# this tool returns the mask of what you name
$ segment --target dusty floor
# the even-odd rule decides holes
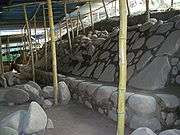
[[[93,112],[84,106],[80,104],[74,103],[70,103],[69,105],[65,106],[59,106],[46,110],[48,117],[51,118],[54,123],[55,128],[47,131],[46,135],[116,135],[116,123],[106,117],[102,115],[97,112]],[[17,106],[11,107],[0,105],[0,120],[4,117],[13,112],[22,109],[27,109],[28,105]]]

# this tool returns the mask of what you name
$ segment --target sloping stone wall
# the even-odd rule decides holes
[[[154,90],[163,88],[167,86],[176,84],[180,84],[180,61],[179,56],[180,36],[180,16],[176,16],[166,21],[158,21],[155,19],[151,19],[151,22],[148,22],[142,25],[132,26],[128,28],[127,50],[128,72],[128,86],[138,89],[147,90]],[[95,33],[90,33],[86,36],[82,35],[77,37],[73,42],[73,54],[68,54],[67,42],[63,43],[57,42],[61,47],[58,46],[58,52],[57,50],[58,60],[58,72],[67,75],[72,75],[91,79],[102,82],[113,84],[117,84],[118,74],[118,28],[115,28],[113,32],[109,33],[106,31],[95,31]],[[42,64],[38,64],[37,68],[42,69],[44,68],[44,58],[41,59]],[[49,57],[48,69],[51,70],[51,58]]]

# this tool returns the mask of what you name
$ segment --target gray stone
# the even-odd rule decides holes
[[[14,84],[14,77],[15,79],[14,74],[13,72],[6,72],[4,75],[5,79],[6,77],[7,83],[9,86],[13,86]]]
[[[29,93],[30,99],[36,101],[40,96],[40,95],[39,91],[35,88],[27,84],[24,85],[26,92],[28,92]]]
[[[90,76],[96,65],[96,63],[93,64],[87,68],[85,72],[84,72],[82,76],[85,77],[90,77]]]
[[[161,130],[161,126],[160,121],[156,118],[148,118],[140,116],[138,116],[134,115],[130,121],[130,128],[132,129],[136,129],[141,127],[145,127],[149,128],[154,131],[159,131]]]
[[[176,30],[177,29],[180,29],[180,21],[177,21],[175,25]]]
[[[76,89],[77,89],[78,84],[84,81],[84,80],[70,79],[69,78],[67,85],[68,83],[68,87],[70,87],[75,90]]]
[[[156,24],[155,24],[151,27],[150,32],[152,32],[156,31],[159,27],[159,26],[163,24],[163,21],[162,20],[158,20]]]
[[[111,51],[118,51],[118,44],[117,43],[113,45],[115,46],[113,47],[112,47]]]
[[[142,55],[143,51],[141,50],[139,50],[136,55],[136,59],[137,58]]]
[[[131,41],[132,44],[139,36],[141,34],[138,32],[136,32],[133,37]]]
[[[164,94],[156,94],[163,102],[165,106],[165,108],[172,109],[177,109],[175,108],[179,107],[180,103],[179,105],[179,100],[176,96],[172,95]]]
[[[115,72],[116,67],[113,65],[111,64],[107,66],[102,74],[99,78],[98,80],[100,81],[109,82],[114,82],[114,78]]]
[[[139,70],[143,68],[151,59],[153,55],[152,56],[151,51],[148,51],[144,53],[137,64],[136,65],[137,70]]]
[[[153,90],[163,88],[165,86],[171,67],[169,63],[167,55],[162,57],[156,57],[146,68],[141,71],[136,75],[133,76],[129,81],[129,85],[139,89],[149,90]]]
[[[46,114],[39,104],[35,102],[31,102],[30,107],[29,105],[28,115],[25,119],[24,121],[23,132],[25,134],[31,134],[41,131],[45,130],[47,123],[47,116]]]
[[[43,108],[47,109],[45,108],[51,108],[53,106],[53,102],[49,101],[51,100],[45,99],[47,100],[44,100],[43,104]]]
[[[178,73],[178,68],[177,67],[173,67],[172,70],[172,75],[177,75]]]
[[[137,49],[141,48],[144,44],[145,42],[145,38],[143,37],[141,38],[140,38],[132,45],[132,49]]]
[[[147,48],[151,49],[152,48],[159,46],[164,40],[165,38],[161,35],[154,35],[149,38],[148,39],[146,43]]]
[[[114,59],[112,60],[115,62],[119,61],[118,60],[118,55],[115,55]]]
[[[17,131],[15,129],[8,127],[1,127],[0,130],[0,135],[19,135]]]
[[[160,133],[159,135],[180,135],[180,130],[174,129],[170,129],[172,130],[167,130]]]
[[[30,98],[28,93],[25,91],[21,89],[15,88],[8,88],[8,90],[5,95],[5,98],[6,102],[10,103],[21,104],[25,103],[25,102],[29,101]]]
[[[140,94],[135,94],[131,96],[128,101],[128,106],[132,109],[138,114],[142,115],[149,114],[154,114],[156,112],[157,104],[155,98],[151,96],[139,95]]]
[[[40,92],[41,92],[41,88],[36,82],[30,81],[26,84],[28,84],[36,89]]]
[[[128,69],[128,74],[127,72],[128,78],[127,77],[128,81],[132,76],[134,74],[135,66],[136,65],[131,65],[133,66],[129,66]]]
[[[180,119],[176,120],[174,124],[176,127],[180,127]]]
[[[161,25],[160,26],[157,31],[158,34],[162,34],[167,32],[173,28],[174,24],[173,22],[168,22],[170,23],[165,23]]]
[[[173,66],[177,64],[178,64],[179,60],[179,58],[172,58],[171,61],[171,65]]]
[[[54,125],[51,119],[48,118],[47,124],[46,128],[49,129],[54,129]]]
[[[127,58],[128,64],[131,63],[131,62],[134,58],[135,56],[133,52],[129,53],[128,52]]]
[[[9,127],[16,130],[17,131],[19,132],[17,133],[21,133],[23,128],[23,123],[25,116],[26,118],[27,112],[28,111],[21,110],[16,112],[15,112],[9,115],[0,121],[0,127]]]
[[[145,23],[140,27],[140,31],[141,31],[143,32],[148,30],[155,24],[151,22],[147,22]]]
[[[59,97],[60,103],[64,105],[69,103],[70,99],[71,99],[71,95],[68,87],[65,82],[59,82],[58,85],[59,93]]]
[[[109,58],[110,53],[108,51],[104,52],[103,54],[101,54],[99,58],[101,59],[105,59]]]
[[[176,78],[176,83],[179,84],[180,84],[180,75],[177,75]]]
[[[90,84],[86,87],[87,94],[90,96],[92,96],[97,89],[103,85],[101,84],[92,83]]]
[[[86,93],[87,89],[85,88],[92,82],[83,82],[78,85],[78,89],[80,94],[83,95]]]
[[[85,106],[89,107],[88,108],[93,110],[93,106],[92,105],[89,101],[85,101]]]
[[[168,113],[166,117],[166,123],[168,127],[170,127],[174,126],[176,118],[175,119],[175,114],[173,113]]]
[[[109,86],[101,86],[103,87],[99,87],[97,91],[95,96],[95,100],[97,103],[104,104],[108,103],[109,99],[111,96],[113,92],[117,90],[117,87]]]
[[[176,53],[179,49],[180,45],[180,39],[179,34],[180,36],[180,30],[178,30],[173,32],[172,32],[165,41],[162,45],[162,46],[157,53],[157,55],[161,55],[165,54],[172,55]]]
[[[2,76],[0,78],[0,85],[5,88],[7,88],[7,85],[6,78]]]
[[[108,117],[115,121],[117,121],[118,116],[117,118],[117,112],[115,108],[112,108],[112,109],[108,111]]]
[[[132,135],[156,135],[152,130],[146,127],[141,127],[135,130],[135,131],[130,134]]]
[[[54,88],[51,86],[47,86],[42,89],[42,94],[44,98],[53,98],[54,96]]]
[[[127,37],[127,39],[131,39],[136,32],[137,31],[130,31],[132,32],[128,32]]]
[[[95,70],[93,76],[95,78],[99,78],[99,77],[101,74],[103,70],[105,63],[103,63],[99,64],[99,65]]]

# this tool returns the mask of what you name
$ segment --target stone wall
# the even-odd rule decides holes
[[[179,120],[177,111],[179,108],[179,98],[175,95],[156,90],[173,85],[180,85],[180,57],[179,53],[180,39],[180,16],[176,16],[166,21],[158,21],[155,19],[151,19],[151,21],[143,24],[128,27],[127,45],[128,73],[128,91],[126,94],[126,123],[131,129],[135,129],[139,127],[148,127],[154,131],[158,132],[165,129],[174,127]],[[74,99],[85,105],[94,111],[98,111],[116,121],[117,119],[117,101],[118,93],[117,89],[118,75],[118,36],[119,30],[118,28],[114,28],[111,33],[104,31],[98,31],[90,32],[86,35],[80,35],[73,40],[73,46],[72,53],[70,53],[67,41],[57,41],[57,54],[58,72],[62,73],[58,75],[58,81],[65,81],[69,88]],[[36,62],[36,81],[42,83],[49,85],[52,81],[52,72],[50,47],[48,45],[48,64],[45,64],[45,58],[43,55],[44,50],[42,49],[39,54],[39,61]]]
[[[132,26],[128,28],[127,50],[128,68],[128,86],[138,89],[145,90],[154,90],[163,88],[167,86],[176,84],[180,84],[180,61],[179,56],[180,36],[180,16],[176,16],[166,21],[158,21],[155,19],[151,19],[151,21],[141,25]],[[90,32],[87,36],[83,35],[78,36],[73,42],[73,54],[70,54],[68,50],[68,42],[57,42],[58,48],[57,52],[58,68],[58,72],[66,75],[77,76],[94,80],[106,83],[117,84],[118,74],[118,28],[115,28],[113,32],[109,33],[106,31],[95,31],[95,33]],[[45,69],[44,60],[44,56],[38,63],[37,68],[41,69]],[[48,70],[51,71],[51,56],[49,56]]]

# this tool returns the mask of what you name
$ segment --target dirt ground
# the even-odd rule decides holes
[[[83,105],[76,103],[71,102],[69,105],[63,106],[57,106],[47,110],[46,111],[49,118],[52,119],[55,128],[51,129],[46,132],[46,135],[116,135],[116,123],[105,116],[102,115],[97,112],[93,112]],[[11,113],[21,109],[28,109],[28,105],[14,106],[11,107],[9,106],[0,105],[0,120],[4,117]],[[126,133],[127,135],[130,133]]]

